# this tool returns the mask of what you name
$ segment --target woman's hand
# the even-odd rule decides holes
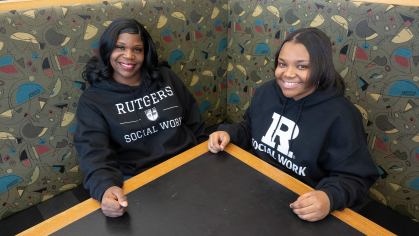
[[[118,217],[123,215],[126,211],[128,204],[127,198],[126,197],[123,193],[122,189],[116,186],[115,186],[108,188],[103,195],[101,204],[102,212],[103,212],[105,216],[112,217]]]
[[[208,145],[208,149],[213,153],[218,153],[219,151],[223,151],[225,147],[230,141],[230,137],[228,133],[224,131],[218,131],[213,133],[209,136]]]
[[[290,204],[290,208],[292,208],[294,213],[298,215],[301,219],[313,222],[317,221],[322,219],[328,215],[330,210],[330,202],[328,197],[326,193],[322,191],[316,190],[318,191],[312,191],[304,194],[299,197],[294,203]]]

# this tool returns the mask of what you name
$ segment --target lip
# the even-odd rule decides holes
[[[135,68],[135,64],[132,63],[118,62],[119,66],[120,64],[122,68],[126,70],[131,70]]]

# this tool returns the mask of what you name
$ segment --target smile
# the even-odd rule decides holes
[[[287,82],[283,81],[285,85],[296,85],[301,84],[299,82],[295,83]]]
[[[119,64],[125,69],[133,69],[135,65],[136,64],[129,64],[120,62]]]

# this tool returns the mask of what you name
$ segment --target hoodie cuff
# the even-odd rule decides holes
[[[230,126],[225,124],[220,124],[217,129],[217,131],[224,131],[228,133],[230,137],[230,143],[233,139],[233,134],[232,134]]]
[[[337,195],[333,193],[334,192],[329,189],[315,189],[322,191],[326,193],[329,199],[330,205],[330,209],[329,214],[335,211],[336,210],[344,210],[342,209],[338,209],[338,205],[339,203]]]
[[[199,136],[197,139],[197,143],[200,144],[208,140],[209,136],[208,134],[206,134]]]
[[[115,186],[122,188],[123,182],[117,181],[113,179],[108,179],[101,182],[92,189],[90,193],[92,198],[98,200],[100,203],[102,200],[102,198],[105,191],[109,188]]]

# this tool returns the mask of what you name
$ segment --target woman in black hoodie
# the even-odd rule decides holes
[[[285,172],[316,189],[302,195],[290,206],[297,215],[302,219],[310,221],[317,221],[322,219],[331,212],[364,203],[368,190],[379,177],[379,173],[368,150],[361,113],[354,105],[343,96],[345,87],[344,80],[336,71],[333,64],[331,42],[326,34],[315,28],[295,30],[287,37],[278,50],[275,57],[275,80],[269,81],[256,90],[251,105],[245,112],[245,120],[237,124],[229,125],[220,125],[217,132],[210,135],[208,146],[210,151],[215,153],[222,150],[230,141],[239,146],[246,149],[253,148],[258,157]]]
[[[121,216],[126,210],[128,202],[121,189],[124,180],[142,172],[206,140],[208,136],[204,133],[205,123],[200,114],[197,102],[175,73],[158,63],[158,59],[153,41],[144,27],[134,19],[119,18],[109,25],[101,37],[99,45],[99,57],[93,57],[88,63],[83,77],[92,85],[82,93],[77,110],[77,127],[74,137],[74,143],[79,155],[80,167],[85,174],[84,187],[90,190],[91,197],[101,202],[103,213],[107,216],[114,217]]]

